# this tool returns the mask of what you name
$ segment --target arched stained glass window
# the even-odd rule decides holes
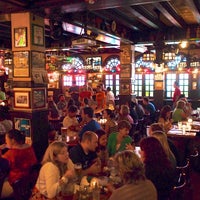
[[[110,87],[113,92],[114,92],[115,96],[119,95],[119,79],[120,65],[120,61],[119,56],[110,56],[105,60],[104,64],[105,78],[105,87]]]
[[[119,56],[112,56],[108,57],[105,61],[105,66],[104,64],[105,68],[104,67],[105,71],[111,72],[115,72],[120,71],[120,61]]]
[[[62,68],[65,72],[66,71],[70,69],[74,69],[75,70],[80,69],[84,69],[84,62],[82,58],[80,57],[67,57],[66,62],[64,59],[64,65],[63,63]]]

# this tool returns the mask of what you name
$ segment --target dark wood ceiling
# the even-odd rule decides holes
[[[64,42],[65,46],[70,47],[72,38],[77,37],[75,33],[71,33],[66,30],[64,30],[61,36],[57,37],[57,35],[52,37],[52,32],[49,20],[54,23],[69,23],[83,28],[87,26],[87,30],[91,30],[95,37],[99,34],[102,34],[118,40],[122,42],[139,43],[139,42],[154,41],[157,39],[170,40],[176,40],[188,38],[200,38],[200,0],[125,0],[121,1],[117,0],[0,0],[0,48],[11,48],[11,42],[10,13],[29,11],[41,16],[44,17],[46,26],[45,32],[46,36],[46,44],[47,48]],[[105,45],[112,45],[110,44],[106,44],[105,41],[98,41],[98,44]],[[110,48],[106,48],[106,51],[112,51],[114,50]],[[95,47],[92,51],[96,51]],[[83,48],[80,52],[84,52]],[[75,53],[78,50],[74,50]]]

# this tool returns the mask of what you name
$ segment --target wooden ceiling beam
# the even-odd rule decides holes
[[[147,25],[150,28],[158,29],[160,25],[160,23],[147,12],[149,11],[142,9],[142,7],[140,6],[131,6],[133,7],[128,7],[124,8],[126,12],[131,13],[134,17],[135,18],[143,24]]]
[[[120,9],[113,9],[108,12],[112,14],[115,21],[121,23],[121,24],[126,26],[128,25],[132,30],[137,31],[141,31],[146,29],[146,27],[144,26],[139,22],[133,18],[127,16],[127,13],[121,12]]]
[[[27,5],[27,1],[25,0],[6,0],[6,4],[7,3],[11,5],[17,6],[24,7]],[[0,1],[4,2],[3,1],[5,2],[5,0],[0,0]]]
[[[155,6],[162,14],[163,15],[172,23],[175,25],[173,26],[184,28],[187,26],[183,19],[180,17],[174,9],[169,2],[160,2],[162,3],[158,3],[154,4]]]
[[[97,12],[98,11],[92,11],[93,14],[94,12],[94,14],[102,19],[106,20],[107,21],[115,21],[123,26],[130,28],[132,30],[138,30],[141,28],[138,28],[138,26],[129,21],[131,19],[126,20],[126,19],[123,18],[125,17],[121,17],[118,15],[113,14],[114,12],[114,10],[109,9],[107,10],[101,10]]]
[[[200,24],[200,5],[199,1],[193,0],[185,0],[187,5],[189,6],[192,13],[198,24]]]

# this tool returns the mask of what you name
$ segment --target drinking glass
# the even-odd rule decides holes
[[[74,188],[75,186],[73,182],[69,182],[69,183],[63,185],[62,192],[62,196],[63,196],[65,200],[72,200],[74,195]]]
[[[61,131],[62,141],[66,142],[67,130],[67,128],[65,127],[61,127]]]
[[[78,163],[74,164],[74,169],[79,182],[80,182],[82,170],[82,164],[81,163]]]
[[[182,128],[182,122],[178,122],[178,129],[181,130]]]

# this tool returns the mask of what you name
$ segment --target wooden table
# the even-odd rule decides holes
[[[179,128],[173,128],[167,133],[167,137],[172,140],[172,141],[176,147],[179,153],[180,158],[180,162],[183,164],[188,156],[189,155],[193,152],[196,147],[197,149],[199,145],[200,147],[200,143],[199,130],[195,129],[191,129],[191,131],[187,131],[187,129],[184,135],[183,132],[184,131],[177,129]]]
[[[173,128],[169,130],[167,134],[168,137],[177,137],[188,138],[192,138],[196,137],[198,130],[196,130],[192,129],[191,131],[187,131],[187,129],[184,135],[183,132],[183,131],[179,129],[175,128]]]

